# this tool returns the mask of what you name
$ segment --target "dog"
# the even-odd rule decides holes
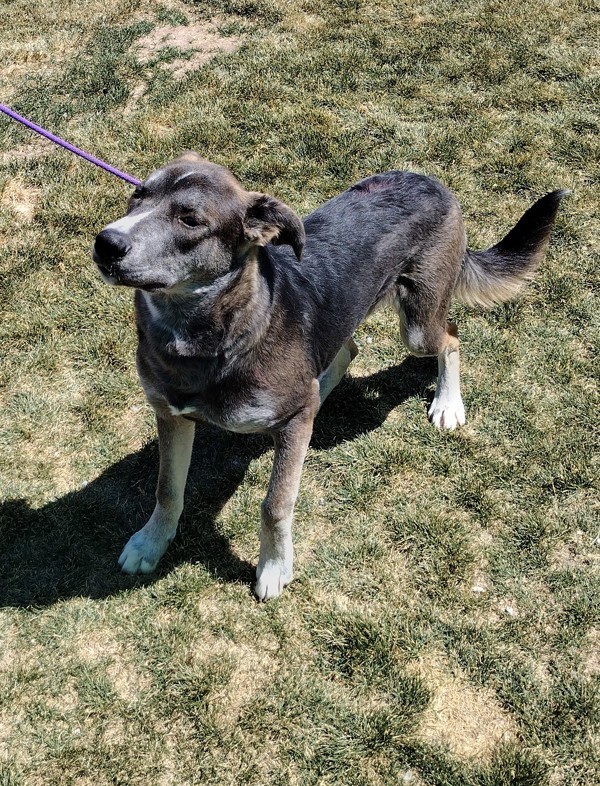
[[[457,327],[446,319],[451,299],[486,308],[514,297],[534,274],[547,245],[564,190],[551,192],[535,203],[499,243],[484,251],[469,251],[459,204],[450,191],[435,178],[404,171],[391,171],[365,178],[314,211],[303,222],[291,208],[270,195],[244,190],[230,171],[193,153],[187,153],[151,174],[130,197],[126,214],[103,229],[96,237],[92,256],[105,282],[134,288],[138,336],[137,367],[143,389],[156,414],[160,456],[155,509],[145,526],[128,540],[118,563],[129,574],[152,572],[174,537],[181,514],[196,422],[210,423],[237,433],[268,432],[274,438],[275,454],[268,490],[261,507],[260,550],[254,590],[259,601],[276,598],[293,578],[292,518],[315,416],[358,352],[352,336],[359,324],[377,308],[388,305],[398,313],[401,339],[413,355],[438,357],[438,379],[428,418],[439,429],[454,429],[466,422],[459,379],[459,345]]]

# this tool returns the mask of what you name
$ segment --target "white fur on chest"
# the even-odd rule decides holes
[[[171,413],[175,416],[196,414],[211,423],[227,430],[239,433],[253,433],[267,430],[275,426],[278,422],[277,413],[273,398],[269,393],[262,391],[253,393],[249,401],[245,402],[237,407],[227,410],[220,410],[215,407],[201,407],[189,406],[182,408],[178,408],[170,404],[168,406]]]
[[[176,406],[167,403],[168,408],[173,416],[181,416],[191,414],[200,411],[196,407],[192,406],[188,406],[183,408],[174,407]]]

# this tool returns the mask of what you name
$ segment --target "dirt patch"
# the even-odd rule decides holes
[[[123,441],[128,451],[133,452],[140,450],[144,445],[154,437],[154,432],[155,426],[153,421],[150,416],[151,411],[148,406],[142,392],[140,390],[136,396],[136,402],[122,411],[115,428],[120,437]]]
[[[49,472],[53,483],[53,495],[58,497],[74,490],[77,486],[75,479],[75,473],[71,461],[71,452],[66,449],[57,448],[47,433],[37,439],[21,443],[21,459],[26,459],[29,467],[29,478],[33,481]]]
[[[570,534],[569,540],[557,547],[550,557],[550,565],[553,570],[577,570],[583,568],[592,568],[596,571],[600,566],[600,543],[597,538],[594,542],[592,538],[581,530],[576,530]]]
[[[418,734],[421,739],[429,743],[442,745],[459,758],[483,761],[488,760],[498,744],[516,739],[516,725],[499,704],[492,692],[482,688],[477,688],[468,682],[465,676],[449,665],[441,655],[433,654],[421,658],[412,668],[424,680],[432,694],[431,702],[423,714]]]
[[[161,26],[156,28],[150,33],[136,42],[133,49],[140,63],[147,63],[159,56],[164,49],[173,49],[192,54],[188,57],[173,60],[165,65],[175,78],[180,78],[209,60],[220,52],[233,52],[241,45],[241,39],[237,37],[227,37],[220,34],[216,28],[208,24],[198,23],[185,26]]]
[[[582,665],[583,675],[590,678],[597,678],[600,674],[600,630],[597,628],[592,628],[587,634],[585,643],[583,649]]]
[[[68,57],[72,44],[72,37],[64,31],[59,31],[50,36],[46,35],[29,38],[3,40],[1,45],[2,57],[0,64],[0,92],[3,101],[9,102],[18,91],[19,85],[28,77],[48,74],[56,69],[57,64],[61,64]]]
[[[5,184],[0,201],[0,205],[10,211],[20,223],[28,223],[33,220],[38,203],[39,204],[41,193],[40,189],[27,185],[21,178],[17,177],[10,180]]]
[[[37,158],[49,154],[55,150],[56,146],[48,140],[41,137],[36,137],[30,142],[22,145],[9,151],[4,152],[0,152],[0,164],[7,164],[19,160],[25,160],[33,158]]]
[[[0,712],[0,764],[9,765],[21,765],[26,763],[23,753],[14,744],[14,730],[22,724],[25,718],[25,713],[23,709],[17,710],[13,707],[5,712]]]
[[[16,624],[8,619],[4,620],[0,617],[0,639],[2,642],[2,647],[0,650],[0,672],[7,671],[14,668],[14,661],[16,660],[19,646],[19,637],[18,628]]]
[[[274,643],[269,636],[250,644],[244,642],[236,643],[227,638],[207,634],[196,639],[188,657],[190,666],[200,673],[204,673],[218,663],[227,664],[227,677],[223,678],[221,685],[215,688],[211,699],[214,706],[218,708],[219,717],[229,725],[235,723],[244,707],[272,679],[278,667],[277,659],[273,656]]]
[[[131,112],[146,90],[150,77],[150,69],[154,67],[167,72],[178,82],[187,74],[194,71],[220,53],[231,53],[238,49],[242,42],[239,36],[224,36],[213,24],[198,22],[193,24],[177,26],[165,25],[157,27],[147,35],[137,40],[131,50],[140,64],[147,66],[148,70],[143,79],[132,86],[131,94],[125,112]]]
[[[103,667],[113,689],[118,697],[126,702],[133,702],[150,689],[150,681],[147,675],[142,673],[133,663],[124,646],[109,629],[102,628],[92,632],[87,631],[76,639],[74,650],[82,662],[95,666]]]
[[[187,74],[195,70],[221,52],[234,52],[242,44],[242,39],[236,36],[224,36],[212,25],[200,22],[189,25],[180,25],[175,27],[168,25],[157,27],[149,34],[137,40],[132,47],[132,51],[142,65],[147,65],[149,70],[153,65],[170,74],[173,79],[180,80]],[[151,74],[147,73],[143,79],[134,84],[124,114],[132,112],[140,98],[145,94]],[[171,56],[159,65],[157,61],[170,50],[170,55],[178,52],[179,56]]]
[[[295,8],[293,4],[289,4],[285,10],[285,18],[282,24],[282,28],[297,35],[304,35],[316,33],[323,29],[326,23],[324,18],[317,14],[307,13],[301,9]]]
[[[233,663],[233,668],[229,682],[221,697],[222,705],[227,717],[236,722],[242,709],[254,696],[262,688],[272,679],[277,667],[275,659],[268,653],[247,645],[220,642],[215,648],[220,657],[230,658]]]

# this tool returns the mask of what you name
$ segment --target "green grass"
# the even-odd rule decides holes
[[[120,548],[151,512],[157,463],[153,418],[136,381],[131,294],[103,286],[89,258],[94,234],[123,210],[129,187],[0,118],[0,784],[178,784],[343,786],[593,786],[600,777],[598,746],[600,637],[598,411],[600,153],[597,8],[592,2],[396,2],[251,0],[62,2],[12,0],[0,6],[0,94],[18,111],[139,178],[190,147],[231,168],[247,189],[269,191],[305,214],[356,179],[382,169],[404,167],[438,176],[454,190],[463,206],[471,248],[497,240],[538,195],[563,186],[574,192],[561,209],[547,258],[523,298],[484,314],[453,305],[452,316],[460,324],[467,426],[453,434],[437,433],[425,418],[435,379],[435,362],[406,357],[393,315],[380,313],[358,331],[359,356],[320,414],[305,468],[296,517],[297,578],[279,601],[259,606],[250,590],[258,551],[258,513],[273,458],[267,438],[199,432],[180,533],[153,578],[127,578],[116,569]],[[202,28],[212,21],[213,29],[242,43],[201,65],[174,44],[143,58],[135,45],[161,26]],[[193,64],[180,79],[174,65]]]

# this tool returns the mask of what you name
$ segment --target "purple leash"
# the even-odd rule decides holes
[[[112,174],[126,181],[135,186],[139,186],[141,181],[115,168],[103,161],[82,150],[18,114],[8,106],[0,103],[0,111],[21,124],[41,135],[58,145],[81,157]]]

